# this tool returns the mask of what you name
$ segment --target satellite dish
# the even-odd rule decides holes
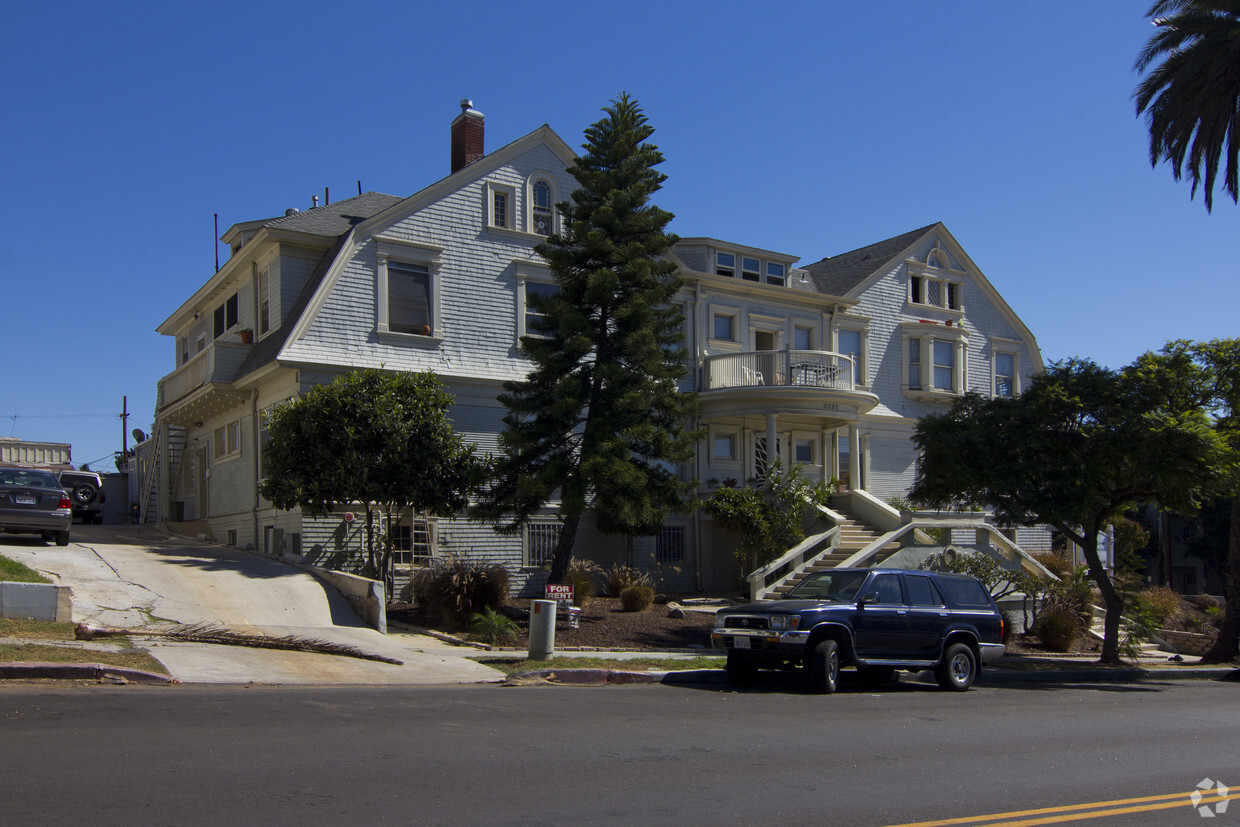
[[[146,434],[140,429],[136,428],[132,430],[131,434],[136,442],[144,442],[147,438]]]

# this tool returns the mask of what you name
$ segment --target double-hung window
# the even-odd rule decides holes
[[[837,346],[838,352],[851,358],[854,384],[860,385],[864,384],[863,363],[863,331],[857,329],[841,328],[837,330]]]
[[[716,267],[715,271],[717,275],[731,278],[735,276],[735,255],[731,253],[721,252],[716,252]]]
[[[1017,392],[1016,373],[1016,358],[1014,353],[1000,351],[994,354],[994,396],[1008,398],[1016,396]]]
[[[934,372],[933,377],[934,387],[940,390],[953,391],[955,387],[956,346],[954,342],[935,339],[933,343]]]
[[[388,261],[388,329],[392,332],[425,335],[429,335],[433,329],[431,313],[431,282],[430,269],[427,265]]]
[[[240,420],[229,423],[222,427],[215,429],[213,435],[213,453],[214,459],[219,460],[240,454]]]
[[[258,332],[260,336],[267,333],[270,329],[269,292],[269,271],[267,267],[258,271],[257,278],[258,322]]]
[[[760,259],[742,256],[742,277],[744,280],[757,282],[761,281],[761,264]]]
[[[538,326],[548,317],[546,313],[533,307],[532,297],[547,298],[557,295],[560,287],[552,283],[526,280],[522,283],[524,287],[523,297],[524,301],[524,326],[522,335],[533,336],[547,336]]]
[[[438,272],[440,248],[400,240],[379,238],[377,256],[377,333],[416,337],[437,337],[442,335],[439,308]],[[424,339],[409,339],[426,343],[435,341]]]

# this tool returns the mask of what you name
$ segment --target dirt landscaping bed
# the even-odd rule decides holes
[[[619,598],[592,598],[582,610],[579,629],[570,629],[564,618],[558,615],[555,641],[557,649],[574,648],[589,648],[613,650],[651,650],[709,648],[713,614],[686,610],[683,618],[672,617],[668,606],[657,604],[642,612],[626,612],[621,608]],[[388,620],[462,637],[467,636],[468,630],[444,622],[416,607],[405,604],[389,605],[387,612]],[[518,617],[519,637],[504,645],[521,648],[528,646],[529,619]],[[514,600],[510,606],[520,611],[511,614],[528,614],[530,600]]]

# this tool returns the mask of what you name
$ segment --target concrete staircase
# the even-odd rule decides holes
[[[840,530],[840,543],[836,549],[815,562],[804,567],[777,589],[775,593],[781,596],[796,585],[809,573],[835,568],[862,549],[879,539],[883,533],[868,523],[856,518],[845,515],[843,520],[838,523]],[[866,564],[872,566],[877,565],[901,547],[898,542],[891,542],[882,548],[876,557]]]
[[[1103,606],[1093,605],[1092,607],[1090,628],[1085,632],[1088,636],[1101,642],[1105,636],[1104,624],[1106,611]],[[1153,656],[1163,657],[1160,643],[1145,641],[1138,644],[1138,657]],[[1130,632],[1131,624],[1125,619],[1121,618],[1120,625],[1120,639],[1121,645]]]

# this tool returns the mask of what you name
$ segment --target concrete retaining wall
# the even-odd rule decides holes
[[[383,583],[343,572],[303,565],[299,566],[308,570],[321,579],[337,588],[364,621],[386,635],[386,601]]]
[[[30,619],[48,621],[70,622],[72,613],[71,592],[69,587],[44,584],[9,582],[0,582],[0,617],[15,619]]]

